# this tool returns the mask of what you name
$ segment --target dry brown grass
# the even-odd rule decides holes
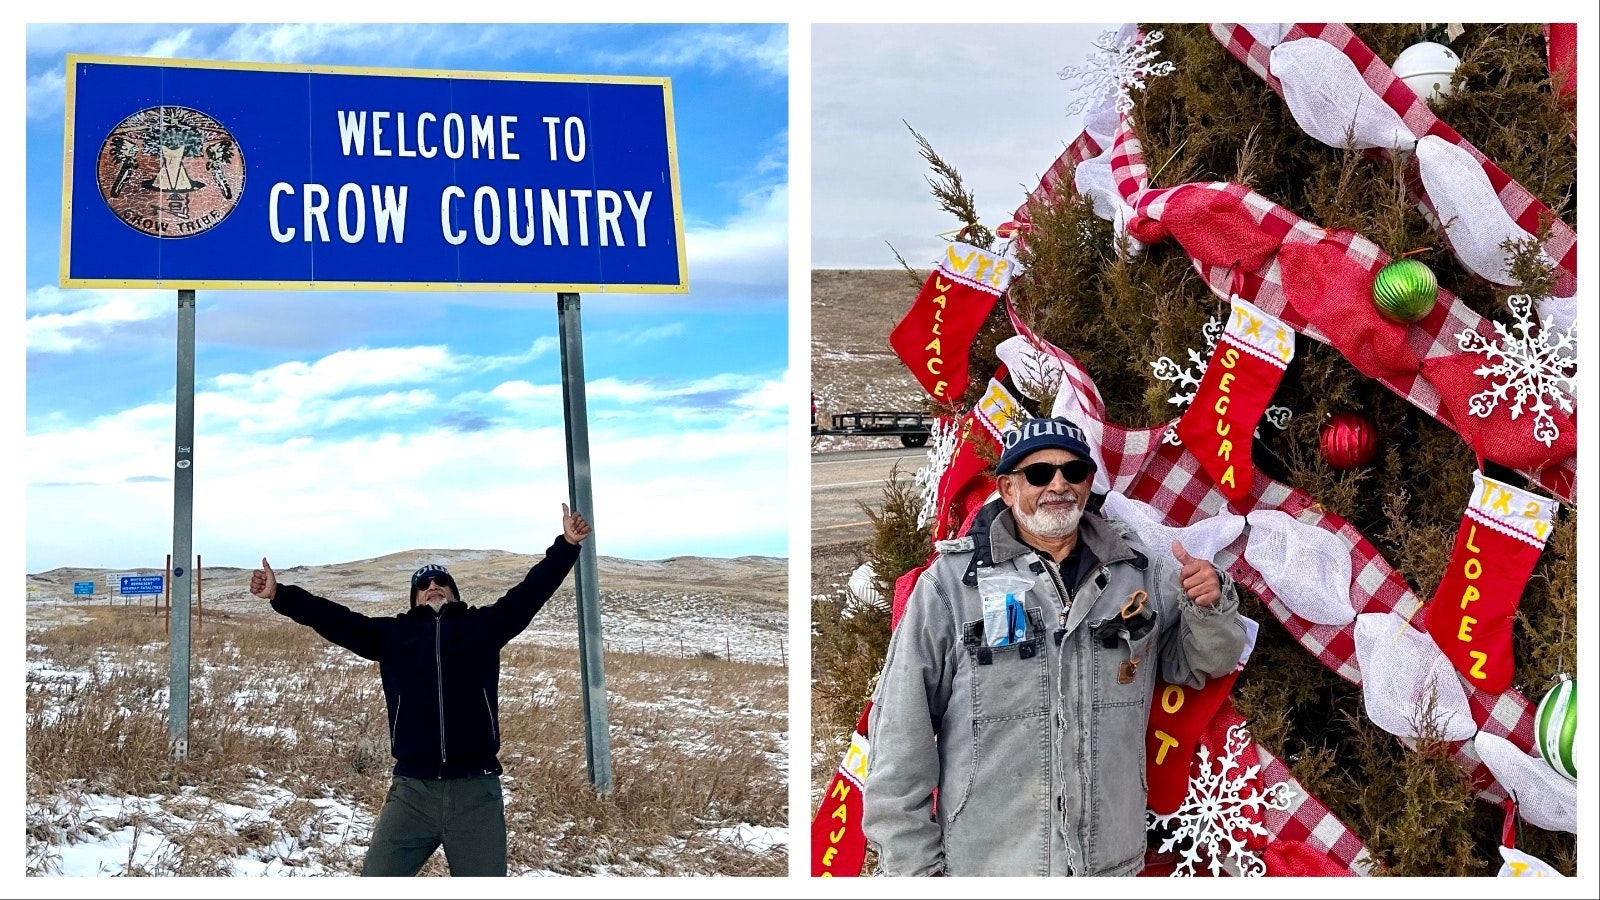
[[[130,853],[122,874],[232,875],[237,859],[267,859],[343,873],[359,872],[360,856],[345,839],[364,841],[388,785],[391,766],[378,668],[284,619],[247,616],[211,619],[193,639],[189,761],[168,762],[166,710],[167,656],[163,623],[145,610],[89,609],[85,621],[30,633],[27,705],[28,872],[45,874],[57,863],[50,847],[146,825],[138,806],[122,817],[88,816],[87,795],[160,799],[165,813],[192,824],[174,833],[169,824],[160,854]],[[782,667],[692,656],[683,659],[613,652],[606,661],[615,791],[602,799],[588,787],[577,653],[516,643],[502,655],[502,750],[511,871],[546,870],[560,873],[785,875],[786,852],[743,849],[706,833],[737,824],[786,827],[786,673]],[[354,824],[327,803],[340,798],[364,813]],[[260,811],[243,820],[221,808],[230,803]],[[439,853],[422,874],[448,874]]]

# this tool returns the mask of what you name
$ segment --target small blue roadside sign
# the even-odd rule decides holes
[[[124,595],[136,595],[159,594],[163,591],[164,575],[147,575],[145,576],[123,576],[120,580],[120,593]]]
[[[94,595],[94,581],[79,581],[73,583],[73,595]]]

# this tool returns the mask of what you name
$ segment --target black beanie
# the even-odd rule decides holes
[[[409,599],[411,608],[416,606],[416,596],[419,585],[431,578],[441,578],[449,588],[455,600],[460,600],[459,590],[453,578],[444,566],[436,564],[426,564],[413,573],[410,583]]]

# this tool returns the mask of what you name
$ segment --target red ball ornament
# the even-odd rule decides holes
[[[1344,471],[1364,466],[1372,460],[1376,452],[1376,429],[1371,421],[1360,413],[1346,411],[1334,414],[1323,425],[1320,431],[1319,442],[1322,454],[1332,469]]]

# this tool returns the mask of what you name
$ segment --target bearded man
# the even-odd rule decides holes
[[[877,851],[882,875],[1133,875],[1145,865],[1146,733],[1155,677],[1197,689],[1234,669],[1246,640],[1232,580],[1176,543],[1157,555],[1142,545],[1133,531],[1090,510],[1095,463],[1082,429],[1064,418],[1039,418],[1006,431],[996,472],[999,498],[984,507],[965,537],[939,543],[937,558],[917,581],[892,640],[874,694],[869,729],[872,742],[864,793],[863,831]]]

